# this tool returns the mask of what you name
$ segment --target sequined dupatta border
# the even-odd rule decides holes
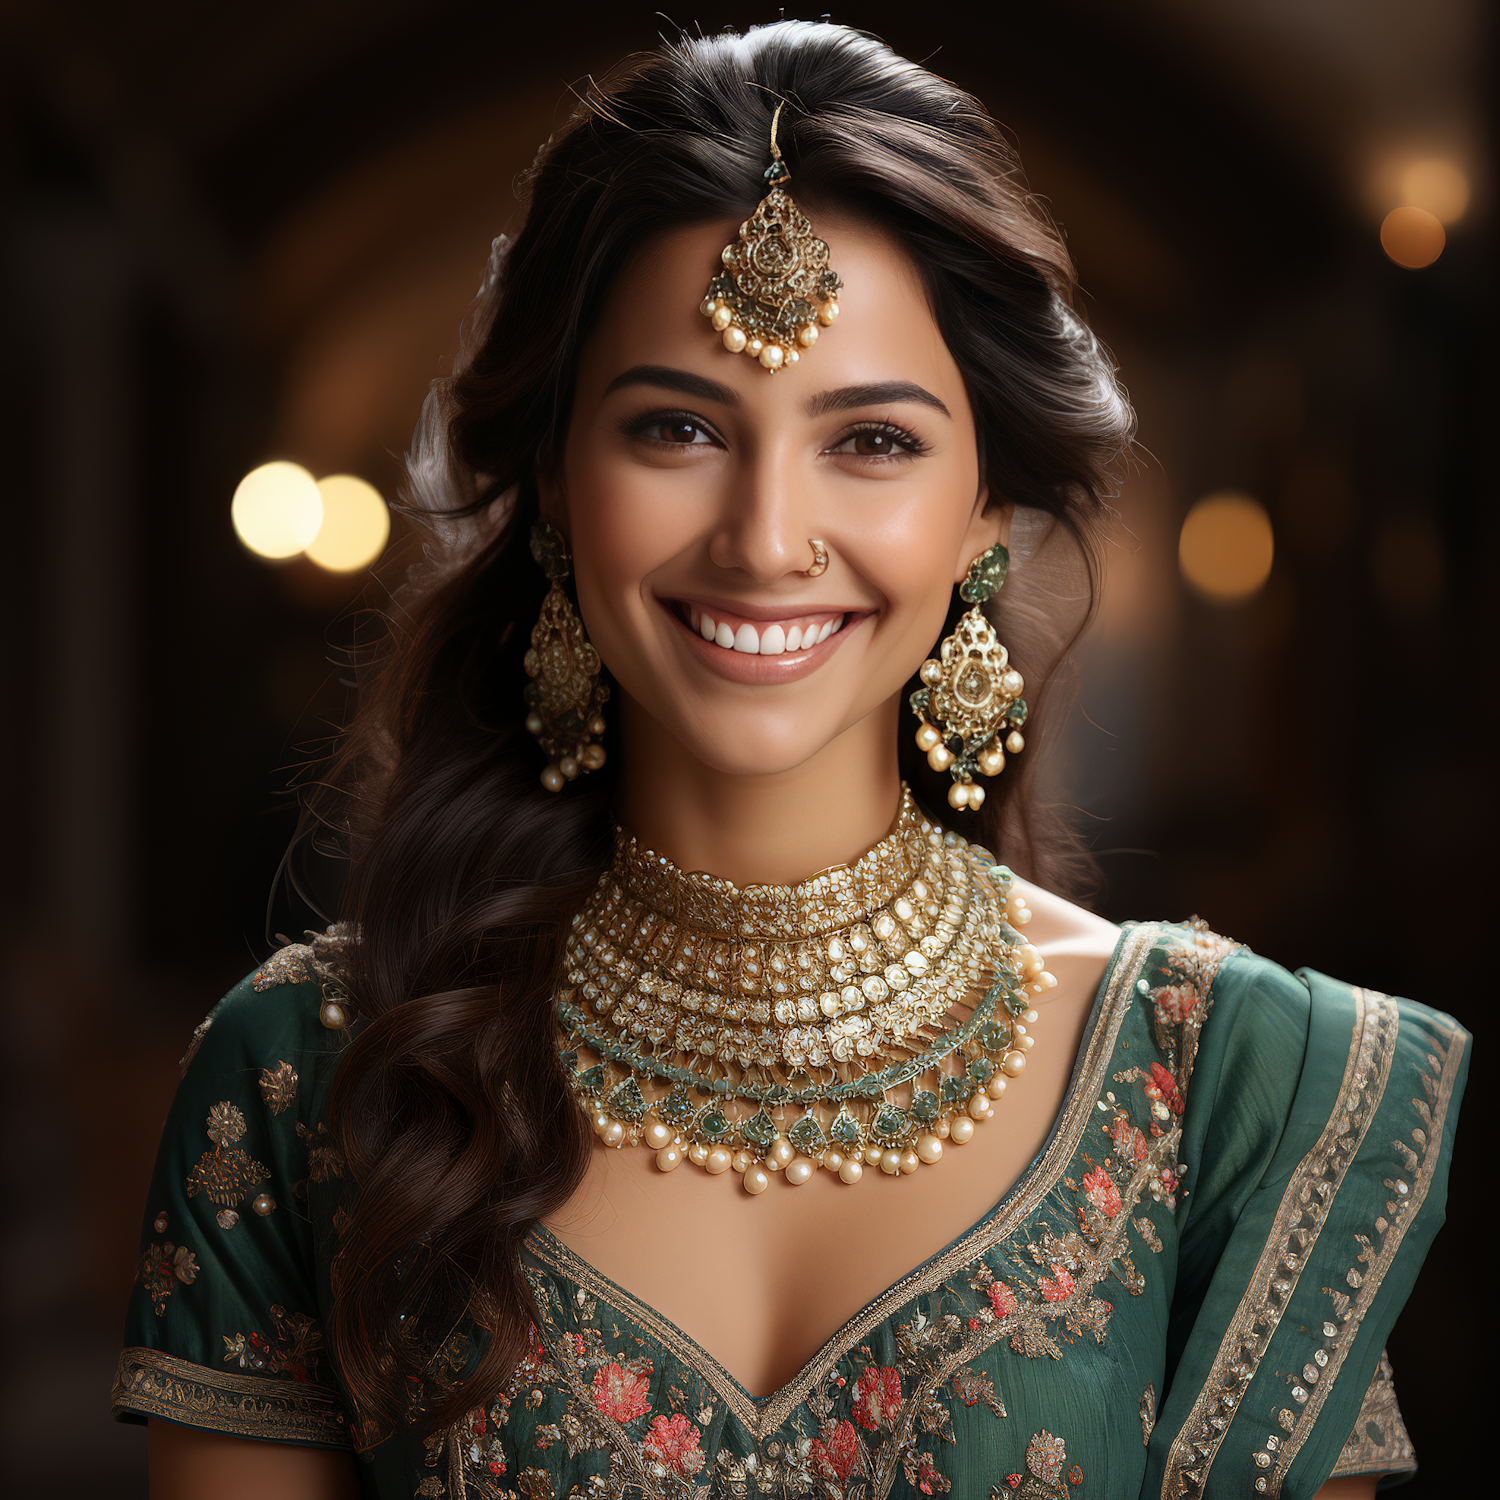
[[[747,1430],[759,1437],[780,1428],[833,1364],[902,1306],[932,1290],[1012,1233],[1047,1198],[1077,1153],[1139,976],[1162,933],[1158,924],[1143,924],[1125,929],[1091,1017],[1089,1029],[1051,1136],[1041,1153],[995,1210],[943,1251],[888,1288],[847,1322],[807,1361],[794,1379],[766,1398],[755,1399],[720,1363],[674,1324],[609,1279],[539,1226],[528,1238],[526,1247],[553,1271],[626,1314],[677,1359],[703,1376]]]
[[[1350,987],[1354,1016],[1342,1078],[1320,1135],[1296,1166],[1279,1201],[1263,1250],[1226,1330],[1195,1403],[1171,1444],[1160,1491],[1162,1500],[1189,1500],[1204,1493],[1210,1472],[1236,1420],[1250,1420],[1244,1402],[1296,1293],[1342,1185],[1382,1109],[1402,1023],[1396,1001],[1375,991]],[[1324,1339],[1279,1349],[1278,1358],[1309,1359],[1301,1379],[1287,1377],[1298,1410],[1282,1409],[1278,1430],[1260,1439],[1246,1493],[1276,1496],[1310,1432],[1358,1335],[1362,1321],[1428,1191],[1441,1156],[1440,1144],[1464,1049],[1464,1033],[1449,1026],[1434,1045],[1422,1083],[1429,1101],[1411,1101],[1423,1123],[1414,1133],[1420,1154],[1398,1141],[1391,1144],[1407,1153],[1412,1184],[1402,1183],[1388,1214],[1372,1225],[1381,1240],[1379,1249],[1359,1256],[1366,1269],[1350,1268],[1346,1278],[1348,1292],[1324,1288],[1333,1298],[1339,1321],[1324,1323]]]

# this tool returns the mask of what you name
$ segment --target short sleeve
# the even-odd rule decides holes
[[[1382,1349],[1443,1217],[1453,1130],[1468,1062],[1468,1034],[1443,1013],[1303,971],[1296,976],[1247,954],[1220,966],[1187,1100],[1182,1149],[1189,1191],[1168,1340],[1168,1377],[1142,1494],[1172,1498],[1252,1494],[1310,1498],[1333,1473],[1409,1473],[1414,1467]]]
[[[115,1417],[128,1422],[156,1418],[240,1437],[346,1449],[348,1428],[323,1343],[313,1225],[309,1215],[308,1181],[324,1181],[339,1165],[321,1124],[321,1099],[341,1035],[318,1024],[323,991],[316,977],[297,967],[297,950],[287,949],[230,993],[195,1032],[161,1139],[144,1217],[140,1254],[112,1402]]]

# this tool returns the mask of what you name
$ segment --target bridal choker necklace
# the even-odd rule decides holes
[[[1031,917],[1009,871],[985,851],[923,818],[903,786],[900,810],[889,835],[853,865],[832,868],[795,887],[734,885],[706,874],[684,872],[622,832],[609,868],[572,926],[556,1014],[571,1087],[605,1145],[649,1147],[665,1172],[688,1160],[714,1174],[736,1171],[751,1194],[765,1191],[773,1172],[798,1185],[822,1167],[852,1185],[869,1166],[897,1176],[940,1161],[947,1143],[966,1143],[1027,1062],[1032,997],[1055,985],[1038,952],[1015,931]]]

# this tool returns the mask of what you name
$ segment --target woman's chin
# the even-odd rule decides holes
[[[730,720],[709,733],[684,734],[679,741],[680,753],[672,758],[680,764],[685,775],[693,775],[695,765],[706,775],[745,781],[786,777],[805,767],[828,751],[839,732],[831,732],[826,736],[808,736],[804,725],[800,732],[783,736],[766,735],[764,722],[756,725],[738,724]]]

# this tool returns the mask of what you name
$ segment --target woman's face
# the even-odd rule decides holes
[[[814,216],[844,283],[840,318],[794,366],[772,375],[746,355],[728,353],[698,307],[736,223],[716,223],[673,232],[651,243],[623,272],[581,357],[571,423],[560,471],[542,486],[544,509],[569,538],[586,630],[621,689],[628,745],[669,736],[701,763],[722,774],[752,776],[790,772],[850,734],[883,734],[892,760],[899,693],[940,633],[954,586],[974,557],[1001,537],[1009,511],[989,506],[979,484],[975,429],[962,378],[933,318],[917,271],[895,241],[856,220]],[[826,544],[828,569],[813,578],[811,537]]]

